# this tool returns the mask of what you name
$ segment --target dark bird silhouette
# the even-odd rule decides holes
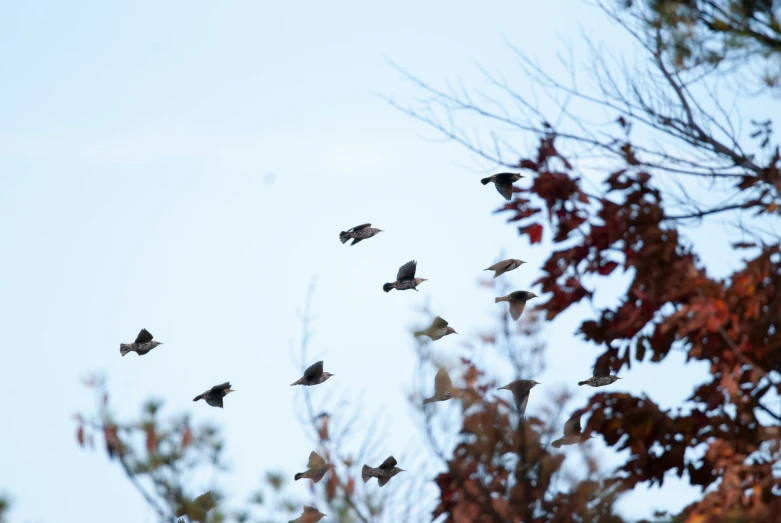
[[[563,445],[570,445],[582,443],[591,438],[591,436],[582,433],[581,423],[580,420],[581,416],[579,413],[574,415],[564,424],[563,433],[563,437],[552,442],[552,444],[555,448],[559,448]]]
[[[319,455],[315,451],[311,452],[307,466],[307,470],[304,472],[295,474],[294,479],[296,481],[303,478],[311,479],[314,483],[318,483],[330,469],[334,467],[334,465],[326,463],[326,461]]]
[[[225,383],[213,386],[212,388],[197,396],[193,400],[194,402],[199,400],[204,399],[208,405],[215,407],[223,408],[223,398],[234,391],[231,387],[230,382],[225,382]]]
[[[396,281],[390,283],[386,283],[383,285],[383,289],[386,293],[393,289],[401,290],[414,289],[417,291],[417,286],[427,280],[423,278],[415,278],[417,261],[412,260],[401,266],[398,271]]]
[[[524,177],[523,175],[515,173],[498,173],[480,180],[483,185],[493,182],[498,192],[508,201],[512,199],[512,184]]]
[[[139,355],[145,355],[157,346],[162,344],[162,342],[154,341],[151,333],[145,329],[142,329],[135,340],[132,344],[120,344],[120,352],[123,357],[130,352],[135,352]]]
[[[449,326],[448,322],[439,316],[436,316],[429,327],[423,330],[415,331],[414,334],[416,337],[427,336],[434,340],[438,340],[447,335],[452,334],[458,334],[453,328]]]
[[[289,523],[316,523],[327,515],[319,512],[319,510],[311,506],[304,506],[302,514],[297,518],[288,522]]]
[[[505,273],[513,270],[517,268],[526,262],[519,259],[506,259],[495,264],[484,270],[487,271],[491,270],[495,271],[493,278],[496,278],[501,275]]]
[[[445,367],[440,367],[435,377],[435,391],[432,397],[424,400],[423,404],[425,405],[434,402],[445,401],[460,396],[462,389],[453,387],[451,379]]]
[[[513,394],[515,405],[521,416],[524,416],[528,402],[530,391],[533,387],[540,383],[533,380],[517,380],[497,389],[500,390],[510,390]]]
[[[599,387],[611,384],[620,379],[618,376],[610,375],[610,368],[609,359],[604,358],[600,358],[595,365],[593,369],[593,375],[586,380],[578,382],[578,386],[588,385],[592,387]]]
[[[397,467],[396,468],[397,462],[393,456],[389,456],[378,468],[372,468],[365,464],[362,468],[362,472],[361,476],[365,484],[371,478],[376,477],[380,487],[384,486],[391,478],[404,470]]]
[[[321,384],[336,374],[329,373],[323,371],[323,361],[318,361],[305,370],[303,377],[290,385],[293,386],[298,385],[311,386]]]
[[[382,231],[382,230],[375,228],[371,228],[371,223],[367,223],[352,228],[346,231],[340,232],[339,237],[342,245],[351,239],[353,240],[350,245],[352,246],[363,240],[370,238]]]
[[[495,298],[495,303],[504,302],[504,301],[509,302],[509,309],[511,317],[515,322],[519,319],[525,307],[528,300],[539,297],[535,294],[528,291],[515,291],[506,296]]]

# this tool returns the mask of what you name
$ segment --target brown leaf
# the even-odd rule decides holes
[[[181,446],[182,450],[186,449],[193,441],[193,435],[191,430],[188,425],[185,429],[182,434]]]
[[[146,428],[146,447],[147,451],[150,455],[157,453],[158,441],[157,434],[156,434],[154,426],[150,424]]]

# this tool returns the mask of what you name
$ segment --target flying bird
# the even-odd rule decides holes
[[[234,391],[231,387],[230,382],[225,382],[225,383],[213,386],[212,388],[197,396],[193,400],[194,402],[199,400],[204,399],[208,405],[215,407],[223,408],[223,398]]]
[[[303,478],[311,479],[314,483],[318,483],[330,469],[334,467],[334,465],[326,463],[326,461],[319,455],[315,451],[311,452],[307,466],[307,470],[304,472],[295,474],[294,479],[296,481]]]
[[[605,358],[599,358],[593,369],[593,376],[583,381],[578,382],[578,386],[588,385],[592,387],[599,387],[609,385],[622,378],[610,374],[610,368],[609,359]]]
[[[513,270],[519,267],[526,262],[519,259],[507,259],[494,264],[483,271],[487,271],[491,270],[495,271],[493,278],[496,278],[501,275],[505,273]]]
[[[382,230],[375,228],[371,228],[371,223],[367,223],[352,228],[346,231],[340,232],[339,237],[342,245],[351,239],[353,240],[350,245],[352,246],[363,240],[370,238],[382,231]]]
[[[311,506],[304,506],[302,514],[297,518],[288,522],[289,523],[316,523],[327,515],[319,512],[319,510]]]
[[[290,385],[293,386],[298,385],[311,386],[321,384],[336,374],[329,373],[323,371],[323,362],[322,360],[315,363],[305,370],[303,377]]]
[[[452,334],[458,334],[453,328],[449,326],[448,322],[437,315],[430,326],[423,330],[413,332],[416,337],[427,336],[434,340],[438,340],[447,335]]]
[[[480,180],[483,185],[493,182],[497,190],[507,201],[511,200],[513,183],[521,179],[523,175],[515,173],[498,173]]]
[[[361,476],[365,484],[371,478],[376,477],[380,487],[384,486],[394,476],[404,470],[397,467],[396,468],[397,462],[393,456],[389,456],[378,468],[372,468],[365,464],[362,468],[362,472]]]
[[[425,405],[434,402],[445,401],[460,396],[462,389],[453,387],[451,379],[445,367],[441,367],[438,371],[435,377],[435,391],[432,397],[424,400],[423,404]]]
[[[579,413],[574,415],[564,424],[563,433],[563,437],[552,442],[552,444],[555,448],[559,448],[563,445],[570,445],[582,443],[591,438],[591,436],[582,433],[580,418],[581,416]]]
[[[509,309],[511,317],[515,322],[519,319],[525,307],[528,300],[539,297],[535,294],[528,291],[515,291],[506,296],[495,298],[495,303],[504,302],[504,301],[509,302]]]
[[[145,329],[142,329],[135,340],[132,344],[120,344],[120,352],[123,357],[130,352],[135,352],[139,355],[145,355],[157,346],[162,344],[162,342],[154,341],[151,333]]]
[[[497,389],[500,390],[510,390],[513,394],[515,405],[521,416],[524,416],[528,402],[530,391],[533,387],[540,383],[533,380],[517,380]]]
[[[417,261],[412,260],[401,266],[398,271],[396,281],[384,284],[383,289],[386,293],[393,289],[401,290],[414,289],[417,291],[417,286],[427,280],[423,278],[415,278]]]

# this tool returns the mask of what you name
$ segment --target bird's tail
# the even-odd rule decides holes
[[[552,442],[553,447],[558,448],[560,448],[562,444],[562,439],[559,439]]]
[[[367,465],[364,465],[362,468],[361,476],[364,483],[368,482],[370,478],[374,477],[373,473],[373,469]]]
[[[422,331],[416,331],[413,333],[415,337],[418,337],[426,335],[426,332],[421,330]]]
[[[579,381],[578,384],[580,386],[586,385],[587,383],[587,381]]]
[[[498,297],[496,298],[495,299],[495,303],[497,303],[505,301],[510,301],[508,297]]]
[[[193,400],[194,402],[199,400],[203,398],[203,394],[196,396]]]
[[[302,478],[304,477],[304,473],[296,473],[294,477],[294,480],[297,481]]]
[[[486,185],[492,181],[490,176],[485,178],[481,179],[481,183],[484,185]]]
[[[132,352],[132,348],[131,344],[120,344],[120,352],[122,356],[124,356],[129,353]]]
[[[386,283],[383,285],[383,289],[386,293],[388,292],[394,288],[392,283]]]
[[[435,401],[435,398],[433,397],[426,399],[423,401],[423,405],[425,405],[431,403]]]
[[[294,382],[289,385],[293,386],[300,385],[304,383],[304,378],[301,378],[295,382]]]
[[[343,231],[341,233],[340,231],[339,237],[342,244],[346,243],[349,239],[348,235],[347,237],[347,232]]]

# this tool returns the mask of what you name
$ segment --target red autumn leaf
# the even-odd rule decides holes
[[[639,337],[636,343],[635,354],[636,360],[641,361],[644,359],[645,352],[646,348],[646,344],[648,344],[648,341],[646,337]]]
[[[354,492],[355,488],[355,484],[354,480],[351,476],[344,488],[345,492],[348,496],[352,496]]]
[[[721,326],[721,321],[718,317],[714,316],[710,316],[712,317],[709,317],[707,323],[707,327],[710,332],[714,332],[718,331]]]
[[[528,234],[529,238],[531,244],[540,243],[542,238],[543,229],[542,225],[538,224],[534,224],[524,227],[519,227],[519,234]]]
[[[539,167],[537,163],[531,160],[527,159],[524,159],[520,161],[519,166],[520,168],[524,168],[536,171]]]
[[[84,447],[84,430],[83,426],[78,427],[77,436],[77,440],[80,446]]]
[[[615,269],[618,265],[618,263],[614,261],[608,261],[600,266],[597,272],[601,275],[605,276],[611,274]]]

